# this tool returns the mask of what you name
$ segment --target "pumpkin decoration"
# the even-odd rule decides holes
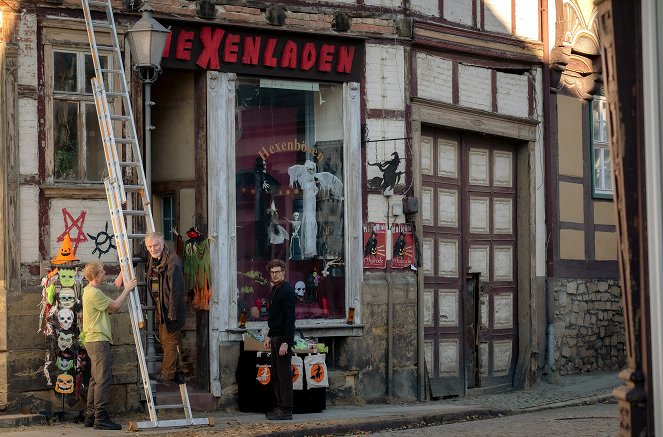
[[[70,394],[74,392],[74,381],[73,376],[66,373],[58,375],[55,386],[55,391],[62,394]]]

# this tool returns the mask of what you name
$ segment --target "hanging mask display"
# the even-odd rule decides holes
[[[63,287],[73,287],[75,283],[76,273],[74,269],[60,269],[58,274],[60,283]]]
[[[74,314],[72,310],[68,308],[63,308],[58,311],[58,319],[59,325],[62,330],[66,330],[70,329],[73,323],[74,319]]]
[[[65,372],[69,370],[73,367],[74,361],[73,359],[64,358],[62,357],[58,357],[56,363],[57,368]]]
[[[299,281],[295,283],[295,291],[297,295],[298,296],[303,298],[306,292],[306,286],[304,282],[303,281]]]
[[[74,334],[72,333],[68,333],[61,331],[58,335],[58,346],[61,351],[66,351],[64,350],[69,349],[72,347]]]
[[[76,302],[76,297],[74,289],[70,288],[62,288],[59,292],[59,299],[58,297],[60,307],[65,308],[72,308]]]
[[[73,376],[65,373],[58,375],[55,387],[55,391],[62,394],[70,394],[74,392],[74,381]]]

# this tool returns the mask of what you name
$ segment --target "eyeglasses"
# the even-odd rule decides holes
[[[285,270],[273,270],[269,272],[271,275],[275,275],[281,273],[285,272],[283,271]]]

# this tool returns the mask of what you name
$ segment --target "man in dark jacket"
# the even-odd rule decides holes
[[[147,232],[145,239],[145,244],[150,255],[148,265],[148,277],[152,286],[152,295],[156,297],[155,301],[157,306],[155,323],[159,323],[159,338],[163,352],[163,361],[161,373],[154,378],[159,382],[166,383],[173,381],[179,384],[184,383],[184,378],[178,363],[178,348],[180,332],[185,323],[185,287],[182,260],[166,246],[163,236],[155,232]]]
[[[269,297],[268,312],[268,321],[269,333],[264,346],[271,349],[271,379],[278,406],[271,412],[267,413],[266,417],[271,420],[292,420],[293,387],[291,366],[292,352],[292,347],[294,343],[295,312],[296,296],[294,289],[285,279],[285,273],[286,265],[282,260],[274,259],[268,263],[268,269],[273,286]]]

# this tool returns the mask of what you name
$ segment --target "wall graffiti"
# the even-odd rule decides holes
[[[94,236],[88,232],[87,236],[94,241],[95,247],[91,254],[98,253],[98,258],[107,253],[112,249],[116,249],[116,247],[113,243],[114,239],[114,235],[108,234],[108,221],[106,221],[105,228],[104,230],[100,231]]]
[[[86,211],[82,211],[76,219],[74,219],[71,213],[64,207],[62,211],[65,228],[62,234],[59,235],[56,241],[61,243],[64,239],[65,235],[70,235],[74,254],[77,252],[79,243],[83,243],[89,240],[88,239],[83,229],[86,213]],[[76,236],[71,232],[74,228],[76,229]]]

